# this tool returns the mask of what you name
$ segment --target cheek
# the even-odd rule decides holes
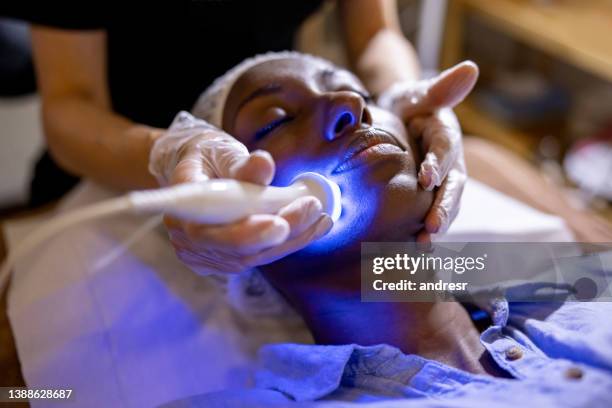
[[[277,132],[274,137],[270,137],[258,143],[257,148],[268,151],[272,156],[275,162],[276,170],[274,179],[272,184],[281,186],[290,184],[293,179],[299,174],[305,171],[314,171],[310,154],[302,149],[299,142],[299,137],[293,129],[287,128]]]
[[[329,165],[330,161],[321,156],[317,156],[309,152],[298,151],[297,153],[284,157],[272,154],[276,164],[276,172],[272,184],[275,185],[281,186],[290,184],[295,177],[305,172],[315,172],[329,177]]]
[[[281,186],[289,184],[294,177],[305,170],[300,170],[308,166],[310,160],[308,154],[301,145],[299,131],[293,124],[287,124],[258,141],[252,141],[246,144],[247,148],[251,151],[258,149],[266,151],[272,155],[275,163],[275,177],[272,184]]]
[[[378,224],[386,229],[386,234],[389,239],[408,239],[414,236],[424,226],[424,219],[431,205],[433,198],[433,192],[428,192],[423,190],[417,185],[413,177],[405,175],[396,177],[387,187],[384,198],[381,203],[382,211],[379,212],[380,220]]]
[[[312,133],[313,125],[305,122],[296,121],[282,127],[268,137],[257,143],[256,148],[268,151],[274,159],[276,166],[275,176],[272,184],[280,186],[287,185],[298,175],[305,172],[316,172],[328,176],[337,159],[337,154],[328,147],[316,134]]]

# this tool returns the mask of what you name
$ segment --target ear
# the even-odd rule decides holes
[[[425,96],[422,101],[424,105],[422,109],[430,111],[443,108],[453,108],[465,99],[465,98],[472,90],[477,80],[479,72],[477,65],[471,61],[465,61],[447,70],[443,71],[440,75],[434,78],[431,82]]]

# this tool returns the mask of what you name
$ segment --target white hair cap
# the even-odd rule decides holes
[[[200,96],[197,101],[192,110],[193,115],[204,120],[210,124],[218,128],[222,128],[223,111],[226,100],[234,84],[242,74],[259,64],[273,60],[293,58],[306,60],[332,66],[334,65],[326,60],[315,56],[294,51],[281,51],[261,54],[246,59],[215,80]]]

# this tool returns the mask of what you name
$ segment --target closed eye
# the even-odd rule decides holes
[[[293,118],[289,116],[285,116],[285,117],[275,120],[265,126],[257,131],[254,136],[254,140],[260,140],[266,136],[277,128],[286,123],[292,120]]]

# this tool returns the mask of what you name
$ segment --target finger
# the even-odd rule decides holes
[[[433,245],[431,239],[431,234],[423,228],[417,235],[416,240],[416,250],[426,253],[433,253]]]
[[[329,232],[333,225],[333,222],[329,216],[325,214],[318,221],[302,234],[288,241],[282,245],[263,251],[258,254],[246,257],[242,260],[244,264],[252,267],[271,263],[292,253],[304,248],[312,242],[320,238]]]
[[[470,92],[476,83],[478,76],[478,66],[471,61],[465,61],[443,72],[435,78],[409,83],[402,87],[392,92],[396,94],[393,110],[397,113],[405,120],[409,119],[415,116],[430,114],[442,108],[451,108],[459,104]],[[384,97],[380,100],[383,105],[389,103]],[[394,97],[390,97],[392,101]]]
[[[188,223],[184,227],[188,238],[197,242],[200,246],[221,249],[231,250],[237,253],[246,254],[254,253],[266,248],[278,245],[283,242],[289,237],[290,229],[288,222],[284,219],[275,215],[257,214],[248,217],[235,223],[220,226],[216,226]]]
[[[205,171],[210,177],[221,178],[229,178],[233,167],[237,166],[247,160],[249,156],[249,152],[245,145],[239,142],[231,136],[223,132],[219,131],[196,143],[191,149],[199,152]]]
[[[423,229],[417,234],[416,240],[417,244],[418,242],[419,248],[426,248],[429,246],[427,245],[431,243],[431,236],[429,232],[427,230]]]
[[[172,175],[170,179],[170,184],[176,184],[192,182],[201,182],[209,179],[208,173],[208,169],[205,168],[199,151],[191,151],[186,153],[177,164],[172,172]]]
[[[283,208],[278,212],[278,216],[284,218],[289,224],[291,230],[289,238],[290,239],[300,235],[314,224],[321,216],[323,210],[321,202],[315,197],[308,196],[299,198]]]
[[[447,70],[443,71],[432,83],[428,91],[426,101],[432,109],[438,109],[448,107],[452,108],[464,100],[473,88],[477,80],[479,72],[478,67],[473,61],[464,61]]]
[[[193,271],[200,275],[204,276],[216,273],[225,273],[232,274],[239,273],[247,269],[244,265],[228,256],[224,256],[224,254],[208,254],[204,253],[200,250],[196,251],[189,247],[185,247],[176,250],[177,258],[186,265]],[[219,259],[220,256],[224,259]]]
[[[451,223],[458,213],[460,205],[460,201],[466,178],[465,173],[459,169],[453,169],[437,191],[432,206],[425,219],[425,229],[432,234],[446,232]]]
[[[184,229],[168,229],[170,241],[174,248],[177,256],[182,262],[198,273],[225,272],[237,272],[243,270],[245,267],[239,267],[240,264],[238,260],[240,257],[230,251],[225,251],[214,248],[207,248],[192,240],[187,237]]]
[[[429,191],[441,184],[456,161],[461,148],[455,146],[461,142],[461,138],[458,130],[453,127],[445,125],[442,121],[432,116],[424,127],[422,136],[423,140],[423,146],[427,152],[424,159],[421,163],[418,176],[419,182],[424,189]]]
[[[275,164],[271,155],[267,151],[257,150],[251,153],[245,160],[237,162],[229,171],[229,177],[262,185],[269,185],[273,178],[275,171]]]
[[[208,275],[215,272],[232,273],[239,273],[247,268],[239,262],[244,254],[237,254],[231,250],[226,250],[204,246],[188,238],[183,228],[175,228],[176,225],[180,225],[180,220],[173,219],[172,217],[167,217],[167,222],[169,239],[179,260],[186,265],[193,271],[201,275]]]

